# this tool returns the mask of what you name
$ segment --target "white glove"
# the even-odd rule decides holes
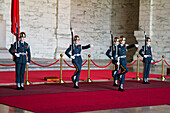
[[[91,44],[90,47],[93,48],[95,46]]]
[[[134,45],[138,48],[140,46],[137,44]]]
[[[147,58],[147,55],[144,55],[144,58]]]
[[[113,57],[111,57],[111,60],[113,60]]]
[[[75,56],[71,56],[71,59],[75,59]]]
[[[17,57],[20,57],[20,54],[19,53],[15,53],[16,58]]]
[[[31,63],[27,62],[27,66],[28,65]]]

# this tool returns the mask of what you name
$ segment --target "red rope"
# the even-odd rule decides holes
[[[31,60],[32,63],[41,67],[49,67],[55,64],[60,60],[58,59],[57,61],[51,64],[47,65],[42,65],[38,64]]]
[[[165,63],[170,67],[170,66],[165,59]]]
[[[15,66],[15,64],[8,65],[2,64],[0,64],[0,66],[11,67],[11,66]]]
[[[82,65],[83,66],[87,63],[87,59]]]
[[[151,64],[153,64],[158,63],[162,61],[162,59],[160,60],[155,62],[151,62]],[[140,61],[144,62],[143,61],[143,60],[140,59]]]
[[[74,68],[74,66],[72,66],[69,64],[64,60],[64,61],[69,67]]]
[[[105,68],[109,66],[112,62],[112,60],[108,65],[104,66],[100,66],[96,64],[95,64],[93,60],[91,60],[94,65],[100,68]]]
[[[158,63],[162,61],[162,58],[161,60],[154,62],[150,63],[153,64]]]
[[[131,66],[136,63],[137,60],[134,61],[134,62],[128,65],[127,64],[127,68],[129,66]]]

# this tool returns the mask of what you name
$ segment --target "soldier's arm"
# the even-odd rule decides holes
[[[106,53],[106,54],[111,60],[111,55],[110,54],[111,50],[111,46],[110,46]]]
[[[152,47],[151,50],[151,60],[153,60],[152,55]]]
[[[87,49],[91,47],[91,45],[89,44],[85,46],[82,46],[82,49]]]
[[[143,58],[144,56],[144,46],[142,46],[142,48],[139,52],[139,53]]]
[[[14,51],[16,48],[16,41],[13,45],[13,46],[10,47],[9,51],[14,57],[15,53]]]
[[[69,52],[71,51],[71,46],[72,48],[71,44],[69,47],[65,52],[66,55],[70,58],[71,58],[71,56]]]
[[[130,45],[126,46],[128,50],[129,49],[135,47],[136,47],[135,44]]]
[[[30,46],[28,44],[27,54],[28,52],[28,61],[30,64],[31,57]]]

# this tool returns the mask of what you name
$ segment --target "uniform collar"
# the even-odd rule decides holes
[[[121,48],[122,47],[125,45],[120,44]]]
[[[19,41],[22,43],[20,44],[24,44],[25,41],[21,42],[23,41]]]

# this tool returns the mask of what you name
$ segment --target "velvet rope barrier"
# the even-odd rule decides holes
[[[170,67],[170,63],[169,65],[165,59],[165,63],[168,64],[166,65]]]
[[[105,68],[109,66],[112,62],[112,60],[108,65],[104,66],[100,66],[96,64],[95,64],[93,60],[90,61],[96,66],[100,68]]]
[[[134,61],[134,62],[128,65],[127,66],[127,67],[131,66],[135,64],[137,60]]]
[[[37,63],[35,63],[35,62],[31,60],[32,63],[41,67],[49,67],[55,64],[60,60],[58,59],[57,61],[51,64],[47,65],[41,65]]]
[[[87,63],[87,59],[82,65],[83,66]]]
[[[15,64],[8,65],[2,64],[0,64],[0,66],[11,67],[11,66],[15,66]]]
[[[71,64],[66,63],[68,62],[64,60],[64,61],[69,67],[74,68],[76,67],[69,65]],[[87,59],[86,61],[80,66],[84,66],[87,62]]]
[[[162,60],[161,58],[160,60],[155,62],[151,62],[151,64],[155,64],[161,62]],[[140,61],[144,62],[143,61],[143,60],[140,59]]]
[[[69,64],[64,60],[64,61],[69,67],[74,68],[74,66],[72,66]]]

